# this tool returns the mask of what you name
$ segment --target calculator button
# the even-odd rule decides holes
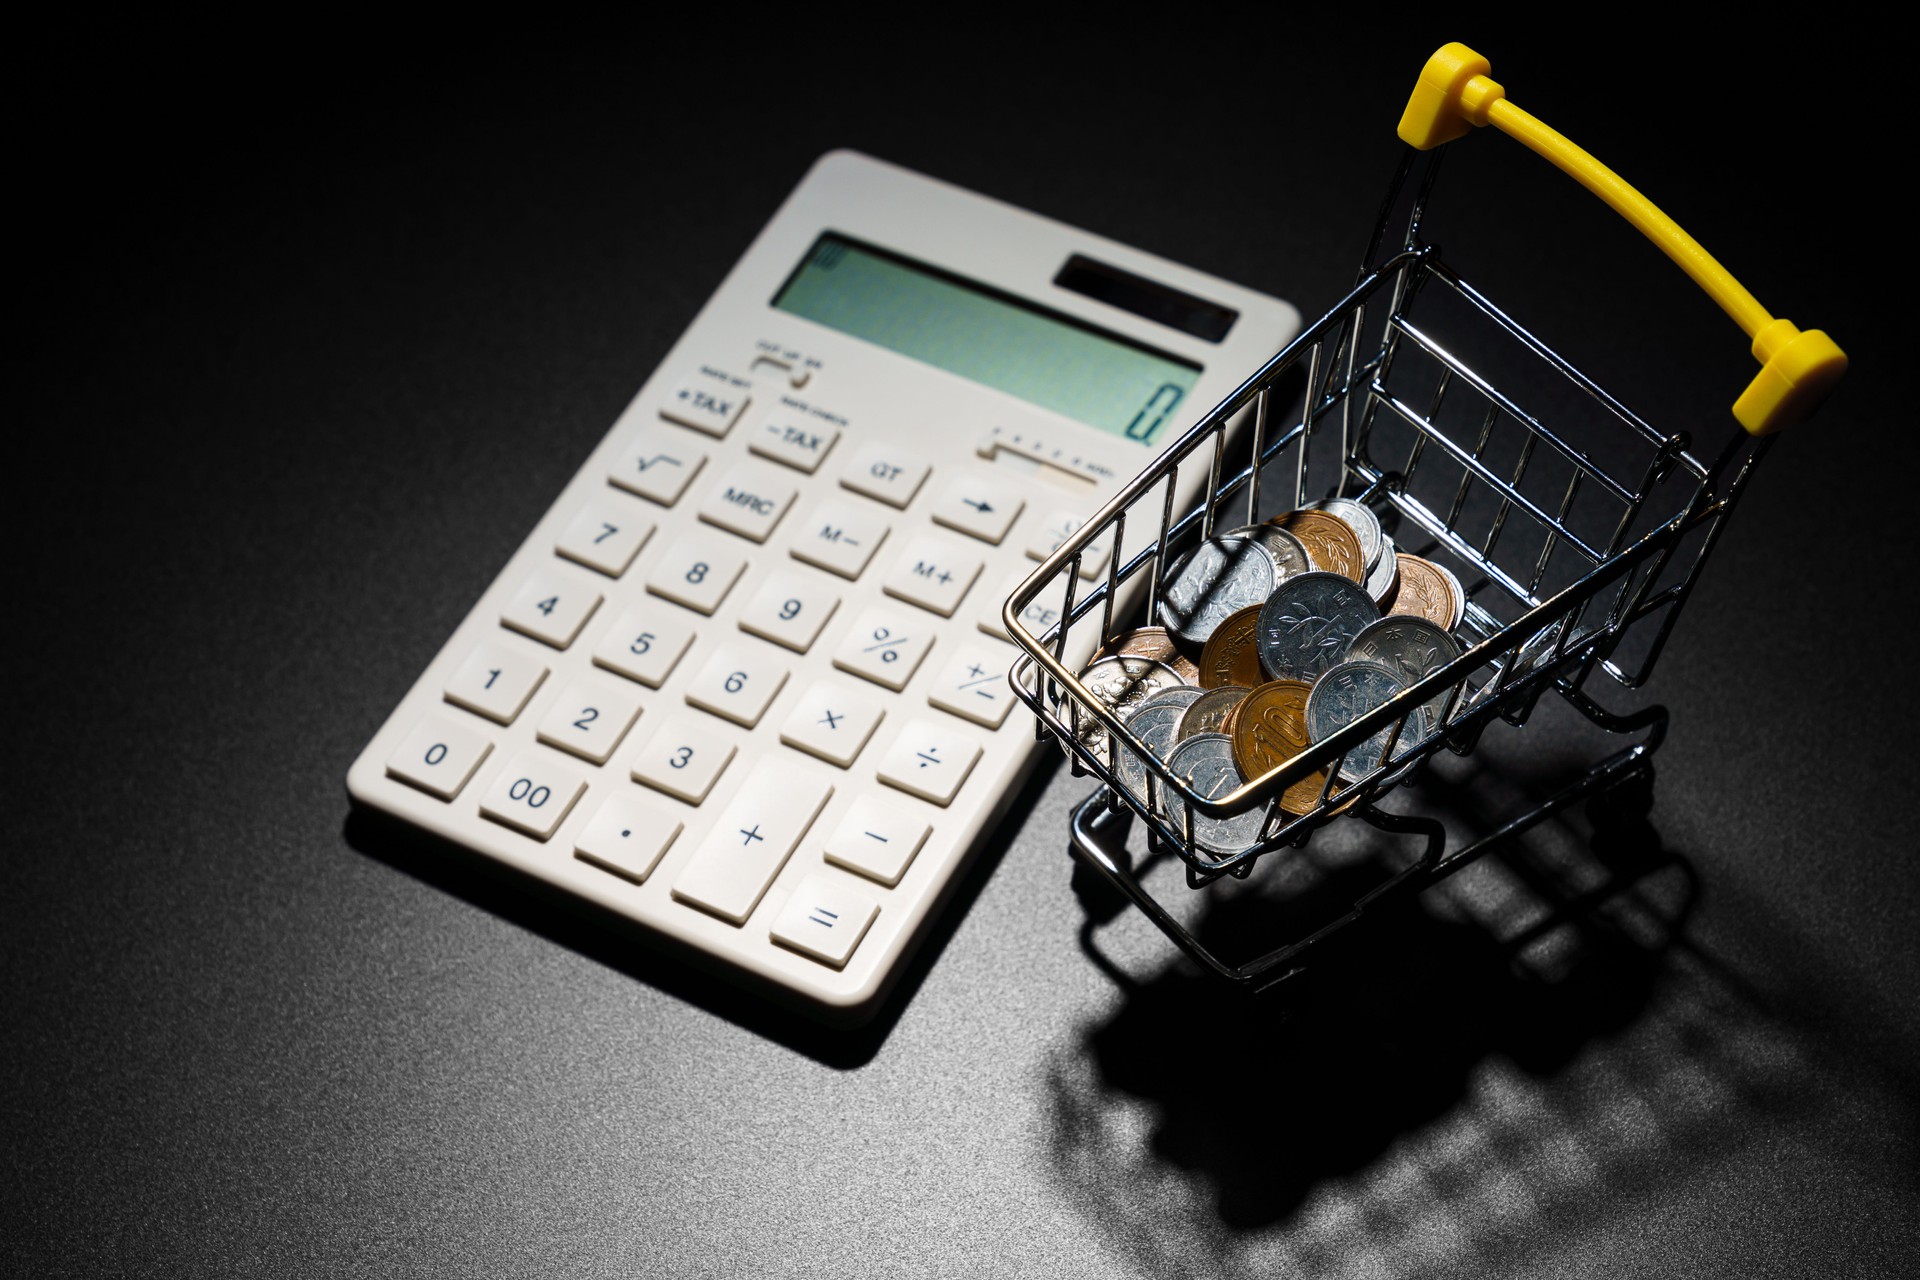
[[[642,506],[614,494],[583,507],[561,536],[555,548],[558,554],[614,578],[621,577],[657,526]]]
[[[843,639],[833,657],[834,666],[897,692],[912,678],[933,643],[934,629],[925,618],[911,615],[908,611],[883,606],[866,608]]]
[[[825,875],[810,874],[799,883],[770,928],[772,939],[836,969],[843,968],[877,916],[880,907],[869,898]]]
[[[822,505],[796,534],[789,552],[793,557],[851,580],[858,578],[888,534],[889,526],[884,519],[849,502],[831,501]]]
[[[447,701],[504,725],[512,724],[548,674],[548,669],[542,662],[502,649],[482,645],[471,652],[445,687],[444,696]]]
[[[674,898],[704,909],[736,925],[743,924],[834,791],[830,783],[795,769],[787,759],[767,756],[756,765],[672,887]]]
[[[929,703],[991,729],[997,729],[1004,721],[1016,698],[1006,678],[1015,658],[1014,650],[983,643],[968,643],[961,646],[940,669],[929,691]]]
[[[639,795],[616,794],[602,804],[575,840],[575,854],[579,858],[637,883],[644,881],[684,827],[679,815],[666,805]]]
[[[810,686],[789,715],[780,733],[781,741],[842,768],[848,768],[874,733],[884,716],[882,705],[833,682],[817,681]]]
[[[495,777],[480,803],[483,815],[544,842],[551,836],[587,787],[580,773],[538,751],[524,750],[511,759]]]
[[[578,679],[562,690],[541,720],[537,733],[539,740],[598,765],[606,762],[641,713],[640,701],[618,686],[604,680]]]
[[[670,715],[637,756],[630,772],[633,779],[697,806],[705,799],[736,753],[736,745],[710,721],[683,712]]]
[[[931,518],[937,523],[993,544],[999,544],[1024,508],[1024,500],[1012,490],[972,476],[963,476],[947,482],[930,511]]]
[[[725,437],[750,402],[750,382],[703,366],[695,373],[690,374],[669,391],[659,411],[663,418],[699,430],[716,437]]]
[[[846,487],[898,508],[906,508],[930,471],[929,465],[921,458],[882,441],[869,441],[854,452],[840,482]]]
[[[1033,533],[1027,547],[1027,555],[1035,561],[1043,560],[1061,546],[1084,522],[1079,516],[1063,511],[1054,511]],[[1105,572],[1111,544],[1105,540],[1098,540],[1082,550],[1079,573],[1082,578],[1092,580]]]
[[[764,542],[798,494],[798,487],[762,465],[744,464],[733,468],[716,482],[699,508],[701,519],[757,542]]]
[[[435,716],[430,716],[413,729],[386,762],[386,774],[443,800],[451,800],[458,794],[491,750],[491,741],[482,734]]]
[[[910,601],[945,617],[951,616],[982,569],[984,561],[949,539],[923,536],[909,543],[881,586],[887,594]]]
[[[830,587],[795,573],[777,573],[768,579],[743,609],[738,621],[741,629],[800,653],[806,653],[837,608],[841,597]]]
[[[931,832],[931,826],[918,816],[870,796],[858,797],[825,843],[825,860],[856,872],[888,887],[896,886]]]
[[[1036,640],[1059,621],[1065,596],[1063,582],[1045,588],[1021,613],[1021,622]],[[1099,641],[1099,614],[1095,612],[1084,616],[1069,634],[1063,665],[1077,673],[1090,661]],[[978,619],[979,629],[996,638],[1011,641],[1002,621],[1001,608],[1031,571],[1023,568],[1006,580],[999,592],[984,600]]]
[[[878,766],[879,780],[943,807],[949,805],[983,752],[969,736],[951,729],[948,724],[926,718],[912,719]]]
[[[812,475],[841,434],[839,428],[821,420],[782,407],[770,412],[753,434],[749,446],[750,452]]]
[[[707,454],[682,432],[663,427],[646,427],[638,431],[608,476],[610,483],[664,506],[675,504],[706,460]]]
[[[568,648],[603,598],[596,588],[556,573],[540,571],[528,579],[510,600],[500,617],[502,624],[560,650]]]
[[[645,603],[628,609],[603,636],[593,652],[593,660],[597,665],[652,688],[660,688],[695,639],[696,630],[667,605]]]
[[[691,532],[675,538],[650,573],[646,585],[648,591],[708,615],[714,612],[746,567],[746,559],[720,538],[699,532]]]
[[[754,728],[788,679],[789,671],[785,664],[768,652],[722,644],[708,659],[688,685],[685,696],[687,702],[747,728]]]

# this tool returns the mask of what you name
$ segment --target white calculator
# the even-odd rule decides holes
[[[869,1018],[970,857],[981,848],[1040,748],[1006,680],[1014,656],[1000,613],[1015,584],[1162,448],[1293,336],[1299,316],[1288,304],[862,155],[840,151],[815,163],[351,767],[351,796],[631,920],[651,935],[835,1022]],[[1054,621],[1043,599],[1028,620],[1036,634]],[[1206,476],[1183,477],[1190,502]]]

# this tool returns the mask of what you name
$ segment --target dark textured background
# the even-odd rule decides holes
[[[1195,10],[1136,34],[1114,12],[1079,30],[954,13],[846,32],[821,15],[772,16],[671,34],[638,26],[486,32],[308,24],[128,27],[93,18],[18,35],[11,111],[16,317],[6,504],[23,537],[9,579],[7,670],[16,690],[0,927],[0,1269],[12,1274],[1774,1276],[1890,1274],[1915,1254],[1920,889],[1895,816],[1911,801],[1908,601],[1912,436],[1898,210],[1885,182],[1910,162],[1881,120],[1872,32],[1584,55],[1565,41],[1461,24],[1384,34],[1290,24],[1204,29]],[[1856,368],[1821,418],[1782,444],[1756,482],[1651,688],[1675,713],[1650,820],[1608,843],[1576,829],[1425,904],[1292,1005],[1251,1009],[1201,992],[1144,922],[1127,915],[1093,933],[1130,982],[1116,985],[1086,950],[1062,841],[1082,781],[1043,774],[882,1019],[853,1036],[803,1025],[541,903],[422,840],[348,811],[344,769],[812,159],[847,145],[1319,309],[1344,291],[1397,150],[1390,129],[1424,55],[1449,37],[1477,44],[1516,99],[1611,161],[1703,238],[1776,312],[1836,334]],[[1651,252],[1499,138],[1477,137],[1448,164],[1435,226],[1452,262],[1654,419],[1716,440],[1750,366],[1737,333]],[[1606,912],[1518,964],[1486,926],[1555,875],[1612,886]],[[1549,714],[1456,770],[1495,785],[1573,759],[1569,727]],[[1632,927],[1693,906],[1678,934]]]

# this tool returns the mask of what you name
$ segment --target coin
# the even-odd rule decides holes
[[[1403,614],[1425,618],[1442,629],[1451,631],[1463,615],[1464,593],[1458,588],[1458,580],[1440,566],[1420,557],[1398,552],[1397,561],[1399,580],[1395,592],[1382,607],[1387,614]]]
[[[1202,688],[1216,688],[1228,685],[1251,687],[1262,682],[1264,676],[1261,669],[1256,634],[1262,605],[1250,605],[1228,616],[1214,631],[1205,644],[1198,670],[1198,682]]]
[[[1346,653],[1346,659],[1376,663],[1395,673],[1409,687],[1460,657],[1463,651],[1459,641],[1426,618],[1407,615],[1390,615],[1368,626],[1351,643]],[[1438,724],[1446,709],[1451,691],[1444,691],[1423,705],[1429,724]]]
[[[1339,574],[1312,572],[1288,580],[1273,592],[1261,610],[1256,636],[1263,672],[1272,679],[1295,678],[1311,681],[1340,660],[1348,644],[1368,625],[1380,617],[1380,609],[1360,586]]]
[[[1339,518],[1351,528],[1360,542],[1366,568],[1370,573],[1382,558],[1386,540],[1378,518],[1372,510],[1356,500],[1344,498],[1333,498],[1307,504],[1304,510],[1326,512]]]
[[[1265,600],[1274,588],[1276,577],[1274,562],[1267,552],[1251,539],[1221,535],[1203,542],[1187,555],[1163,581],[1158,605],[1160,622],[1178,639],[1198,650],[1220,622],[1236,610]]]
[[[1176,736],[1177,741],[1197,734],[1221,732],[1227,716],[1249,690],[1247,686],[1233,686],[1229,685],[1207,690],[1187,708],[1182,717]]]
[[[1356,583],[1365,580],[1367,564],[1359,537],[1345,521],[1324,511],[1299,510],[1272,518],[1269,522],[1295,536],[1304,546],[1313,569],[1336,573]]]
[[[1382,553],[1378,562],[1369,573],[1365,586],[1370,597],[1384,608],[1384,603],[1392,594],[1398,582],[1398,555],[1391,538],[1382,532]]]
[[[1204,799],[1217,799],[1242,785],[1243,780],[1233,763],[1231,742],[1225,734],[1205,733],[1178,742],[1168,761],[1170,769]],[[1246,813],[1226,818],[1192,816],[1192,842],[1196,850],[1224,856],[1240,852],[1257,841],[1266,816],[1264,807],[1257,804]],[[1176,834],[1185,835],[1188,809],[1181,797],[1170,791],[1167,796],[1167,814],[1169,825]]]
[[[1457,630],[1464,619],[1465,607],[1468,600],[1467,594],[1458,577],[1444,565],[1430,561],[1446,581],[1451,589],[1454,603],[1454,613],[1448,630]]]
[[[1188,687],[1161,691],[1151,696],[1131,713],[1124,722],[1129,730],[1141,739],[1156,758],[1164,761],[1170,754],[1181,715],[1191,702],[1201,696],[1201,689]],[[1138,800],[1144,809],[1148,803],[1148,767],[1141,756],[1123,743],[1116,753],[1115,770],[1124,788]]]
[[[1095,660],[1080,674],[1079,679],[1092,695],[1109,708],[1124,722],[1130,712],[1154,694],[1183,684],[1176,672],[1165,664],[1137,656],[1118,655]],[[1069,723],[1080,745],[1095,758],[1105,761],[1109,735],[1104,724],[1096,717],[1082,711],[1077,701],[1070,701]]]
[[[1355,661],[1335,665],[1315,682],[1306,705],[1306,725],[1313,742],[1323,741],[1370,711],[1386,703],[1405,687],[1391,670],[1369,662]],[[1391,723],[1347,752],[1339,770],[1340,779],[1351,783],[1359,780],[1379,765],[1396,727]],[[1425,737],[1428,724],[1424,707],[1415,707],[1396,743],[1402,750],[1409,743]]]
[[[1296,574],[1310,571],[1313,567],[1306,549],[1297,537],[1276,525],[1262,523],[1233,530],[1224,536],[1249,538],[1259,544],[1274,562],[1276,570],[1276,583]]]
[[[1236,767],[1246,779],[1257,778],[1312,745],[1305,724],[1305,708],[1311,687],[1305,680],[1275,680],[1257,686],[1240,702],[1232,719],[1231,739]],[[1296,816],[1311,811],[1318,801],[1325,782],[1325,771],[1316,771],[1290,786],[1280,798],[1281,809]]]
[[[1121,634],[1113,645],[1103,648],[1097,656],[1124,655],[1143,657],[1170,666],[1186,684],[1200,685],[1199,671],[1194,662],[1177,648],[1168,632],[1162,627],[1150,626],[1136,628]]]

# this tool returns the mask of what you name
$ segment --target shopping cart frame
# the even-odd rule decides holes
[[[1659,705],[1617,716],[1586,690],[1596,672],[1628,690],[1647,682],[1707,559],[1779,427],[1819,401],[1811,390],[1756,426],[1745,412],[1773,365],[1735,407],[1742,424],[1710,458],[1697,453],[1687,432],[1660,433],[1447,266],[1421,229],[1447,147],[1468,125],[1444,117],[1462,98],[1488,100],[1484,61],[1461,46],[1446,46],[1429,65],[1408,112],[1411,120],[1438,64],[1451,95],[1433,108],[1439,120],[1400,161],[1376,221],[1355,287],[1181,436],[1034,570],[1005,603],[1004,625],[1022,650],[1009,679],[1036,718],[1039,737],[1060,743],[1076,770],[1105,784],[1074,810],[1070,847],[1209,973],[1257,990],[1299,971],[1311,949],[1388,901],[1425,888],[1581,800],[1647,780],[1668,719]],[[1307,502],[1315,443],[1337,429],[1339,450],[1332,495],[1357,498],[1394,524],[1404,545],[1414,530],[1472,584],[1459,630],[1463,654],[1344,728],[1215,799],[1171,771],[1068,666],[1068,653],[1111,651],[1182,553],[1220,530],[1258,521],[1275,484],[1294,508]],[[1249,874],[1271,853],[1304,847],[1318,829],[1343,815],[1422,841],[1420,852],[1336,919],[1238,965],[1213,954],[1149,890],[1114,840],[1140,821],[1151,849],[1179,857],[1190,889]],[[1592,763],[1576,781],[1451,854],[1438,819],[1381,806],[1442,749],[1468,755],[1496,716],[1520,728],[1549,689],[1600,730],[1638,739]],[[1418,309],[1427,295],[1443,295],[1514,344],[1628,446],[1637,466],[1625,475],[1510,395],[1422,325]],[[1223,819],[1259,807],[1267,812],[1256,841],[1221,855],[1195,843],[1196,815]],[[1604,540],[1569,517],[1583,491],[1619,508]],[[1751,315],[1721,302],[1748,329],[1832,342],[1769,317],[1733,282]],[[1527,487],[1537,458],[1556,458],[1568,477],[1555,505]],[[1175,490],[1182,467],[1207,466],[1206,496],[1191,510],[1175,514]],[[1449,504],[1423,494],[1422,468],[1456,467],[1461,479]],[[1288,813],[1276,799],[1317,772],[1326,778],[1306,812]],[[1496,429],[1523,439],[1511,468],[1495,471],[1487,449]],[[1483,405],[1477,439],[1458,439],[1456,393]],[[1058,620],[1037,634],[1022,621],[1029,609],[1056,592]],[[1399,371],[1411,361],[1439,373],[1423,397],[1410,394]],[[1398,246],[1382,260],[1382,246],[1411,180],[1414,192]],[[1483,537],[1467,536],[1468,496],[1494,507]],[[1245,466],[1230,467],[1237,429],[1250,418],[1251,452]],[[1403,459],[1381,456],[1389,423],[1412,442]],[[1123,751],[1143,770],[1145,791],[1135,793],[1119,777]],[[1277,431],[1271,421],[1297,378],[1299,412]],[[1538,552],[1515,555],[1510,520],[1538,536]],[[1107,552],[1106,572],[1083,592],[1080,568]],[[1829,387],[1846,363],[1835,346],[1822,375]],[[1638,632],[1649,641],[1636,657],[1622,654],[1622,642]],[[1420,708],[1438,699],[1444,710],[1427,726]],[[1354,754],[1384,731],[1378,756]],[[1130,548],[1143,517],[1154,536]],[[1336,786],[1345,765],[1360,776]]]

